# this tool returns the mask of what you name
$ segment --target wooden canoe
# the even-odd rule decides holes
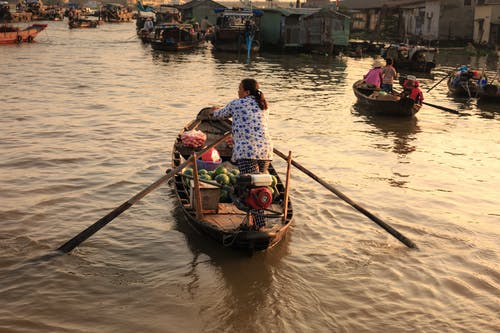
[[[393,116],[406,117],[415,115],[420,110],[421,106],[420,104],[415,104],[413,100],[409,98],[400,97],[395,94],[381,94],[379,90],[367,87],[363,82],[363,80],[358,80],[353,85],[353,91],[357,98],[358,103],[365,106],[373,113]]]
[[[196,206],[191,182],[186,182],[186,177],[182,174],[177,174],[172,183],[178,202],[190,225],[195,229],[210,237],[225,247],[251,252],[260,251],[273,247],[286,235],[293,218],[293,210],[289,199],[286,212],[286,218],[284,219],[285,186],[278,175],[272,164],[269,168],[269,173],[277,178],[272,205],[265,211],[266,221],[266,226],[256,230],[249,229],[245,222],[247,218],[247,212],[239,209],[233,202],[219,202],[219,198],[208,197],[208,201],[215,201],[216,206],[206,210],[202,201],[202,217],[197,217]],[[205,108],[200,111],[196,119],[187,124],[179,134],[173,146],[172,157],[172,167],[175,168],[185,161],[196,151],[192,148],[185,146],[182,142],[181,137],[184,132],[195,129],[203,132],[207,135],[206,145],[209,145],[222,137],[231,127],[231,122],[227,120],[209,120],[207,114],[211,108]],[[236,165],[231,163],[232,147],[224,142],[216,146],[222,160],[222,165],[229,169],[237,169]],[[205,200],[204,196],[200,196]]]
[[[0,26],[0,44],[12,44],[26,42],[33,42],[35,38],[39,33],[47,28],[48,24],[34,24],[30,26],[23,29],[18,28],[13,26],[5,25]]]

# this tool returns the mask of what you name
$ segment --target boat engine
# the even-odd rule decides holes
[[[268,174],[244,174],[237,177],[232,196],[233,201],[238,209],[245,211],[254,210],[260,210],[265,209],[271,206],[273,199],[273,195],[271,191],[268,187],[272,184],[272,176]]]

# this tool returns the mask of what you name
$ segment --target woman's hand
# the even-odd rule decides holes
[[[214,111],[218,109],[220,109],[220,107],[218,106],[212,106],[212,107],[208,113],[208,118],[211,119],[216,119],[213,115]]]

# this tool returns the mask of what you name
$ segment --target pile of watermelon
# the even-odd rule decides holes
[[[202,146],[205,144],[206,140],[207,139],[206,134],[201,131],[197,130],[192,130],[188,131],[185,131],[181,136],[181,140],[184,146],[189,147],[197,148]]]
[[[228,170],[227,168],[221,165],[214,170],[213,171],[209,171],[205,169],[199,169],[198,172],[199,179],[204,180],[215,181],[219,184],[225,186],[222,188],[219,201],[223,203],[228,203],[232,202],[228,190],[228,186],[232,186],[236,184],[237,178],[240,172],[237,168]],[[276,186],[277,182],[277,178],[273,175],[273,181],[269,188],[273,194],[273,197],[277,196],[278,192]],[[185,175],[192,176],[193,174],[193,169],[190,167],[183,169],[182,173]],[[184,180],[186,187],[189,187],[190,178],[184,176]]]

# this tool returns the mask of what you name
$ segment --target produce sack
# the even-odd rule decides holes
[[[206,134],[201,131],[197,130],[191,130],[184,132],[181,136],[181,140],[184,146],[189,147],[197,148],[202,146],[205,144],[206,140],[207,139]]]

